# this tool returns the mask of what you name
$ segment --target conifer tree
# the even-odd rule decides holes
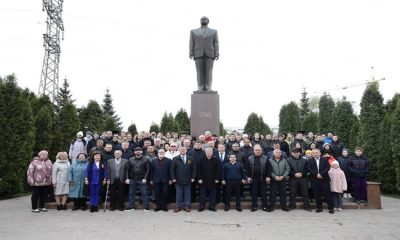
[[[361,106],[360,117],[360,124],[358,138],[358,144],[363,148],[364,152],[369,158],[369,179],[373,180],[377,180],[377,175],[376,171],[377,167],[377,163],[381,157],[381,153],[379,148],[380,142],[379,137],[381,133],[381,125],[383,120],[384,114],[383,99],[381,94],[379,91],[378,86],[379,85],[375,82],[369,84],[364,92],[360,105]]]
[[[320,133],[324,133],[328,131],[332,131],[331,122],[332,113],[336,104],[329,94],[324,93],[321,97],[319,103],[319,123]]]

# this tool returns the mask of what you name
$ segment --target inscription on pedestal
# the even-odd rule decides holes
[[[212,134],[219,134],[219,96],[217,92],[203,92],[194,92],[191,97],[191,135],[197,137],[205,133],[205,131],[211,131]]]

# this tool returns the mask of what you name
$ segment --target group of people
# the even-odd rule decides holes
[[[78,132],[75,140],[70,143],[69,154],[62,152],[58,153],[54,164],[49,160],[47,150],[40,151],[30,164],[27,173],[28,184],[32,187],[32,212],[38,213],[47,211],[44,205],[47,194],[53,186],[58,211],[65,210],[68,197],[74,201],[73,210],[86,210],[88,197],[91,212],[96,212],[100,203],[110,197],[110,210],[131,211],[137,207],[137,189],[140,194],[144,210],[150,211],[150,201],[155,203],[154,211],[168,211],[167,204],[172,201],[171,194],[175,197],[175,212],[192,210],[192,202],[199,196],[199,210],[204,212],[208,195],[208,210],[215,211],[217,202],[223,201],[225,211],[229,211],[232,197],[236,199],[235,206],[237,211],[242,211],[241,204],[245,185],[250,186],[251,204],[251,212],[257,211],[259,207],[266,212],[274,211],[278,192],[280,206],[283,211],[296,208],[297,195],[301,195],[304,209],[311,212],[310,197],[314,198],[316,203],[316,212],[322,212],[322,199],[327,202],[329,213],[342,210],[342,197],[353,198],[360,204],[367,201],[366,184],[368,169],[368,159],[364,156],[361,148],[357,147],[352,155],[333,133],[316,136],[310,133],[305,137],[299,131],[294,138],[292,133],[261,136],[258,132],[252,136],[235,132],[218,137],[207,132],[196,139],[184,134],[180,136],[175,133],[165,135],[147,132],[133,136],[129,133],[114,134],[108,131],[100,135],[88,132],[84,138],[82,132]],[[289,189],[289,205],[286,197],[287,185]],[[257,203],[261,196],[261,208]],[[128,205],[124,204],[128,194]]]

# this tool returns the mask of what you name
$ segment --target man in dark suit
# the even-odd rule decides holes
[[[195,181],[196,175],[196,166],[192,158],[186,154],[187,150],[185,146],[180,146],[179,151],[180,155],[177,156],[172,160],[170,173],[172,181],[175,185],[176,191],[176,207],[174,212],[179,212],[183,208],[187,212],[191,212],[191,183]]]
[[[317,210],[316,211],[317,213],[322,212],[322,203],[321,194],[324,196],[328,205],[329,213],[333,214],[334,213],[333,209],[333,205],[330,188],[330,178],[328,172],[330,168],[328,161],[324,158],[321,157],[321,153],[319,149],[312,149],[312,158],[308,162],[308,168],[310,173],[311,183],[312,188],[315,197]]]
[[[153,188],[155,195],[155,200],[157,206],[154,211],[158,211],[162,210],[164,211],[168,211],[167,205],[168,193],[168,188],[172,183],[170,177],[170,173],[171,159],[165,157],[165,149],[159,149],[158,153],[158,157],[151,162],[151,180],[150,184],[154,187]]]
[[[227,153],[226,152],[225,144],[223,143],[219,143],[218,146],[218,150],[215,154],[215,155],[219,162],[221,171],[222,171],[222,168],[223,164],[229,162],[229,157]],[[226,186],[222,185],[221,182],[217,184],[217,190],[216,194],[217,202],[225,202],[226,194]],[[221,193],[222,191],[222,195]]]
[[[195,60],[196,67],[197,73],[198,91],[211,91],[213,62],[219,58],[219,48],[218,35],[216,30],[208,28],[209,19],[206,17],[201,17],[201,27],[190,31],[189,57]]]
[[[108,183],[110,186],[110,199],[111,211],[116,210],[118,202],[118,209],[123,212],[124,208],[125,184],[129,184],[129,180],[127,174],[126,167],[127,163],[127,159],[121,158],[122,154],[121,150],[116,150],[114,153],[115,158],[109,159],[107,164],[108,168],[107,170],[109,178]]]
[[[200,160],[197,167],[198,171],[198,182],[200,186],[200,205],[198,211],[204,211],[207,191],[208,191],[210,200],[208,209],[211,211],[216,211],[216,193],[217,185],[220,181],[221,165],[219,161],[213,154],[213,148],[209,147],[205,150],[206,153],[204,158]]]

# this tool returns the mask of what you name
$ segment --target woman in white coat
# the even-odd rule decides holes
[[[59,152],[56,157],[56,161],[53,165],[52,174],[52,182],[54,189],[54,193],[57,206],[57,210],[67,210],[66,202],[68,197],[69,189],[68,172],[69,174],[70,168],[70,163],[68,160],[68,156],[66,152]]]

